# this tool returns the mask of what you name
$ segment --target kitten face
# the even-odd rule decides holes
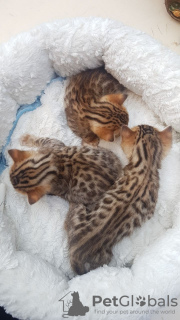
[[[99,117],[94,117],[94,119],[90,121],[90,126],[92,131],[101,139],[108,141],[114,141],[114,137],[120,135],[120,131],[121,125],[127,125],[129,120],[129,117],[126,109],[123,105],[123,102],[126,100],[127,96],[126,94],[112,94],[104,96],[100,99],[99,106],[97,101],[97,107],[98,105],[100,111],[98,111]]]
[[[100,139],[104,139],[102,140],[113,142],[114,140],[114,136],[118,129],[116,127],[114,128],[109,128],[97,125],[98,124],[94,121],[95,122],[91,125],[91,129]]]
[[[100,139],[108,141],[114,141],[114,136],[119,135],[122,124],[127,125],[129,119],[127,111],[123,104],[128,95],[122,93],[125,88],[109,73],[102,67],[92,70],[87,70],[71,78],[66,90],[65,99],[65,108],[68,124],[75,134],[76,134],[82,138],[83,142],[94,146],[98,145]]]
[[[122,139],[121,142],[121,146],[128,159],[130,158],[133,152],[134,145],[137,145],[139,143],[143,145],[144,151],[145,153],[145,148],[148,148],[150,151],[157,148],[160,144],[162,148],[162,152],[161,158],[164,158],[166,156],[170,149],[172,144],[172,127],[168,127],[162,131],[158,131],[158,130],[150,126],[146,125],[141,125],[131,129],[126,126],[122,126],[121,131],[121,135]]]
[[[50,183],[56,173],[56,168],[52,167],[50,171],[51,161],[51,155],[49,154],[46,155],[39,153],[31,151],[22,151],[15,149],[13,149],[8,151],[10,155],[14,162],[10,170],[10,179],[13,186],[17,191],[28,196],[29,203],[32,204],[38,201],[43,195],[47,194],[50,190]]]

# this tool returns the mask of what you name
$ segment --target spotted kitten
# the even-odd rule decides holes
[[[66,89],[65,98],[65,109],[67,120],[69,126],[75,134],[82,138],[83,142],[96,146],[98,145],[100,138],[108,141],[114,141],[114,135],[119,135],[121,125],[123,124],[127,125],[129,119],[127,111],[123,104],[128,95],[123,94],[124,87],[110,74],[106,72],[103,67],[92,70],[88,70],[81,73],[70,78],[69,84]]]
[[[70,261],[73,269],[77,274],[83,274],[102,265],[110,262],[112,255],[112,247],[125,236],[129,236],[135,228],[140,227],[146,220],[151,218],[154,213],[158,195],[159,185],[159,171],[162,160],[169,150],[172,142],[172,134],[171,127],[166,128],[164,131],[160,132],[156,129],[147,125],[142,125],[131,129],[125,126],[122,127],[121,132],[122,139],[121,146],[129,160],[129,164],[124,168],[124,176],[117,179],[115,183],[101,198],[92,211],[87,214],[85,206],[71,203],[70,207],[65,223],[65,227],[68,236],[69,252]]]
[[[27,135],[22,138],[21,144],[33,147],[36,146],[38,150],[24,151],[16,150],[16,148],[8,151],[14,162],[10,170],[10,177],[12,184],[16,190],[28,196],[29,203],[33,204],[39,200],[45,194],[57,195],[69,201],[77,203],[83,203],[88,209],[92,208],[94,203],[100,199],[104,193],[122,173],[122,169],[120,161],[112,152],[102,148],[95,149],[87,146],[81,147],[74,146],[68,147],[58,140],[46,138],[37,138],[31,135]]]

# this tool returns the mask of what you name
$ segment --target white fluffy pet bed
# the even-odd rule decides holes
[[[97,295],[103,298],[108,298],[134,295],[134,299],[139,296],[156,298],[180,298],[180,145],[177,133],[171,152],[163,162],[160,172],[160,184],[159,197],[154,217],[134,232],[131,237],[126,238],[114,247],[114,256],[110,265],[99,268],[85,275],[74,277],[68,259],[67,240],[63,225],[68,205],[61,197],[45,196],[31,207],[28,203],[27,198],[14,190],[9,179],[9,166],[4,170],[0,178],[0,305],[16,318],[27,320],[63,320],[63,303],[59,300],[70,291],[78,291],[83,306],[89,306],[89,310],[84,317],[80,316],[73,319],[113,319],[151,319],[151,309],[156,310],[146,304],[142,307],[135,303],[131,306],[106,307],[101,303],[94,307],[92,303],[92,296]],[[20,35],[0,47],[0,95],[0,147],[4,153],[8,165],[13,164],[6,151],[10,148],[22,148],[19,143],[20,136],[25,133],[32,133],[40,137],[45,136],[58,138],[68,145],[80,144],[80,139],[75,136],[67,126],[64,112],[63,99],[66,81],[58,78],[52,81],[57,76],[66,77],[84,70],[105,64],[105,68],[128,89],[128,98],[125,103],[130,115],[130,127],[139,124],[149,124],[161,129],[170,124],[176,131],[180,133],[180,57],[164,47],[147,35],[116,22],[97,18],[58,21],[35,28],[31,32]],[[19,107],[33,103],[41,94],[41,105],[30,112],[24,113],[20,118],[12,134],[10,144],[6,143]],[[114,150],[125,161],[118,143],[106,143],[101,141],[101,145]],[[117,311],[114,315],[106,314],[108,310]],[[166,305],[165,310],[179,309],[178,307],[170,308]]]

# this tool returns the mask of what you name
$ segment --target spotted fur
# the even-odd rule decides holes
[[[84,205],[71,203],[69,211],[66,218],[65,227],[68,235],[69,255],[73,270],[78,274],[82,274],[110,262],[112,255],[112,246],[123,238],[131,234],[135,228],[140,227],[146,220],[151,218],[154,213],[158,195],[159,185],[159,171],[162,158],[166,155],[171,146],[172,140],[171,126],[161,132],[151,126],[141,125],[130,130],[127,126],[122,126],[121,133],[122,138],[121,145],[129,160],[128,164],[124,169],[124,175],[116,180],[115,184],[105,193],[92,211],[87,214],[86,209]]]
[[[38,150],[22,151],[14,149],[8,151],[14,162],[10,170],[10,179],[15,189],[23,194],[27,194],[30,204],[35,203],[45,194],[57,195],[69,201],[77,203],[82,203],[90,208],[97,201],[101,198],[103,194],[114,182],[122,173],[122,169],[120,161],[112,152],[102,148],[92,148],[87,146],[81,147],[67,147],[61,142],[55,139],[42,138],[38,139],[35,137],[27,135],[22,138],[22,144],[27,145],[32,147],[36,146]]]
[[[114,135],[119,135],[121,125],[123,124],[127,125],[129,118],[126,108],[122,105],[128,95],[123,94],[124,87],[110,74],[106,72],[104,68],[98,68],[93,70],[88,70],[81,73],[70,78],[69,84],[66,89],[65,100],[65,108],[67,120],[69,126],[75,134],[81,137],[85,143],[96,145],[98,144],[100,138],[109,141],[114,141]]]

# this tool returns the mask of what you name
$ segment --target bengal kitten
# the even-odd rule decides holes
[[[147,125],[141,125],[130,130],[127,126],[122,126],[121,133],[122,138],[121,143],[122,148],[129,160],[128,164],[124,169],[124,175],[118,179],[112,187],[105,193],[92,211],[87,214],[85,206],[71,203],[70,208],[65,221],[65,228],[67,232],[68,238],[70,262],[73,269],[77,274],[83,274],[102,265],[110,262],[112,255],[112,247],[125,236],[129,236],[135,228],[140,227],[146,220],[151,218],[154,212],[157,200],[159,187],[159,176],[158,169],[160,169],[161,161],[170,149],[172,141],[172,131],[171,127],[166,128],[164,131],[160,132],[156,129]]]
[[[121,125],[123,124],[127,125],[129,118],[126,108],[122,105],[128,95],[123,94],[124,87],[110,74],[106,72],[103,67],[92,70],[88,70],[71,77],[65,93],[65,109],[67,120],[69,126],[75,134],[82,138],[83,142],[95,146],[97,146],[99,142],[99,138],[109,141],[114,141],[114,135],[119,135]]]
[[[45,194],[57,195],[69,201],[77,203],[83,203],[88,209],[92,208],[94,203],[100,199],[104,193],[122,173],[122,167],[120,161],[115,154],[110,151],[103,148],[95,149],[87,146],[81,147],[74,146],[72,147],[65,146],[60,140],[45,138],[37,138],[30,135],[26,135],[21,140],[21,144],[33,147],[35,146],[39,149],[28,151],[22,151],[14,149],[8,151],[14,162],[10,170],[10,179],[12,184],[16,190],[28,196],[29,203],[33,204],[39,200]]]

